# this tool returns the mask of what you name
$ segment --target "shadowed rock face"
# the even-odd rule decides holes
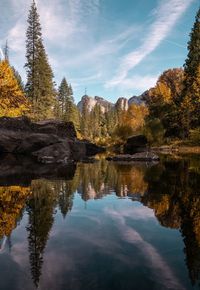
[[[60,137],[75,138],[77,137],[76,132],[74,126],[72,122],[65,122],[57,120],[46,120],[38,122],[33,123],[26,117],[10,118],[6,117],[2,117],[1,119],[0,117],[0,130],[6,130],[25,133],[25,132],[30,133],[52,134],[56,135]]]
[[[124,146],[124,153],[127,154],[134,154],[139,152],[143,152],[147,150],[147,140],[145,136],[143,135],[138,135],[129,138]]]
[[[0,118],[0,154],[8,153],[25,155],[33,157],[39,162],[44,163],[61,163],[65,164],[72,161],[76,161],[84,159],[89,156],[92,156],[103,151],[103,149],[87,141],[81,141],[77,139],[76,132],[74,128],[73,123],[69,123],[55,120],[49,120],[36,123],[32,123],[28,118],[23,117],[21,118]]]

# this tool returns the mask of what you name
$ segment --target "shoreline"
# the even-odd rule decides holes
[[[172,153],[189,154],[200,154],[200,146],[196,146],[182,145],[177,146],[171,145],[162,145],[164,146],[156,147],[151,147],[152,151],[159,153],[167,153],[165,154]]]

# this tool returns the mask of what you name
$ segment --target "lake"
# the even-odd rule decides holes
[[[103,159],[92,164],[78,163],[68,167],[62,176],[56,176],[48,174],[37,177],[24,173],[14,177],[4,176],[0,181],[0,290],[30,290],[34,289],[63,290],[129,290],[134,289],[147,290],[181,289],[185,290],[194,289],[199,289],[200,275],[200,156],[181,158],[177,155],[176,158],[164,157],[162,161],[157,164],[125,163],[110,163]]]

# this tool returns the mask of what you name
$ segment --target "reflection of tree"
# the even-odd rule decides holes
[[[183,236],[183,240],[185,244],[186,263],[188,267],[190,277],[193,284],[199,280],[200,280],[200,190],[199,192],[200,176],[199,171],[194,168],[194,162],[192,166],[188,161],[180,160],[182,161],[169,161],[164,163],[164,166],[159,166],[150,169],[152,170],[146,174],[146,179],[148,182],[148,193],[142,198],[142,202],[149,207],[153,208],[156,216],[163,226],[174,228],[179,228]]]
[[[123,164],[115,164],[113,165],[117,173],[116,183],[114,186],[116,193],[119,196],[124,196],[132,194],[138,194],[142,195],[146,192],[148,184],[144,181],[144,178],[145,168],[141,166],[134,166],[130,164],[123,165]]]
[[[49,233],[53,223],[54,218],[53,217],[54,212],[54,208],[56,204],[56,198],[54,190],[52,183],[45,180],[37,180],[32,182],[31,187],[32,194],[31,198],[27,201],[27,210],[29,217],[29,223],[27,227],[30,257],[30,261],[32,277],[34,283],[36,287],[38,287],[41,271],[43,260],[43,255],[46,244],[48,239]]]
[[[72,208],[74,193],[77,189],[84,200],[101,198],[108,194],[115,192],[119,197],[129,196],[134,199],[134,195],[139,195],[143,204],[153,209],[157,218],[162,226],[179,229],[182,234],[185,247],[186,262],[189,272],[190,279],[194,285],[200,278],[200,194],[199,190],[200,178],[199,162],[183,160],[173,161],[167,160],[155,166],[148,168],[139,164],[131,164],[109,163],[104,160],[91,164],[78,164],[76,172],[72,180],[59,180],[52,182],[44,180],[33,181],[30,188],[26,188],[17,186],[7,187],[0,187],[0,238],[5,235],[9,236],[16,225],[17,220],[19,220],[25,203],[28,196],[30,196],[27,203],[27,210],[29,217],[29,223],[27,227],[32,278],[36,286],[38,286],[43,264],[43,256],[46,245],[53,222],[54,208],[58,205],[64,218]]]
[[[105,179],[107,167],[107,163],[103,159],[101,162],[97,162],[93,164],[79,164],[78,168],[77,168],[79,176],[79,184],[78,191],[81,195],[84,201],[85,200],[92,199],[101,198],[106,194],[108,193],[108,190],[106,190],[105,185]]]
[[[79,175],[80,177],[79,190],[84,200],[101,198],[105,195],[110,193],[111,191],[115,191],[117,195],[121,197],[126,196],[130,194],[138,194],[142,195],[146,192],[147,188],[147,184],[144,179],[145,168],[140,166],[133,166],[129,164],[124,165],[116,164],[109,163],[104,160],[102,160],[94,164],[80,164],[78,167]]]
[[[78,186],[78,180],[79,182],[78,175],[76,174],[73,179],[73,180],[66,181],[62,180],[63,181],[57,181],[55,185],[55,190],[57,194],[59,207],[64,218],[65,218],[68,212],[71,211],[73,204],[74,193],[76,190]]]
[[[30,188],[28,187],[14,186],[10,186],[8,187],[0,187],[0,240],[5,234],[5,236],[9,236],[10,235],[12,231],[16,226],[17,221],[20,219],[26,200],[26,199],[30,193]]]

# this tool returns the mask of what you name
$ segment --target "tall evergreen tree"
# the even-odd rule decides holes
[[[27,61],[25,66],[27,73],[27,81],[25,89],[28,97],[32,103],[33,113],[33,117],[36,119],[42,119],[52,117],[53,112],[53,108],[55,100],[55,94],[53,78],[53,73],[49,63],[47,55],[44,48],[40,23],[36,5],[34,0],[33,1],[29,12],[28,21],[28,26],[26,36],[26,57]]]
[[[183,124],[185,131],[185,135],[188,135],[189,129],[194,128],[200,126],[200,68],[200,8],[197,13],[194,25],[190,34],[190,40],[188,43],[188,55],[184,66],[185,70],[185,84],[184,82],[185,87],[183,91],[183,101],[182,105],[183,113]]]
[[[59,117],[65,121],[69,122],[73,122],[76,129],[79,130],[80,124],[80,118],[78,109],[74,103],[73,92],[71,84],[68,85],[65,76],[62,80],[58,90],[58,94],[59,110]]]
[[[84,138],[88,138],[90,133],[89,131],[90,119],[90,113],[87,107],[87,104],[84,102],[83,104],[81,116],[81,120],[80,127],[81,133]]]
[[[63,118],[65,111],[65,102],[68,96],[68,93],[69,89],[68,84],[65,77],[62,80],[60,85],[58,89],[58,99],[59,103],[60,111],[61,118]]]

